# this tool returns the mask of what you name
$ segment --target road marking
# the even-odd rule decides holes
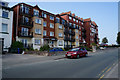
[[[103,74],[98,80],[101,80],[104,76]]]
[[[111,70],[111,67],[106,71],[107,72]]]

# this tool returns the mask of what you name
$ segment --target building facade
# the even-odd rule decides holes
[[[1,37],[0,41],[2,42],[3,48],[2,46],[3,50],[4,51],[8,51],[8,49],[11,45],[12,41],[12,31],[13,17],[13,10],[12,9],[8,7],[8,3],[6,2],[0,2],[0,39]]]
[[[56,14],[56,15],[47,11],[41,9],[36,5],[37,6],[32,6],[24,3],[20,3],[12,7],[13,11],[14,9],[13,24],[13,35],[12,37],[13,41],[21,41],[24,45],[25,48],[29,48],[40,49],[40,47],[46,44],[47,44],[51,47],[71,48],[77,47],[81,45],[88,44],[89,46],[91,42],[90,42],[87,40],[89,36],[87,36],[91,28],[87,28],[87,26],[89,26],[86,20],[75,15],[74,12],[72,15],[71,11],[59,14]],[[97,26],[94,21],[90,23],[94,25],[95,26]],[[97,41],[96,38],[94,38],[94,41]],[[98,35],[96,32],[96,37],[98,37]],[[96,30],[96,27],[95,28]]]

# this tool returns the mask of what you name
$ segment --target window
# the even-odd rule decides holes
[[[65,24],[65,20],[62,19],[62,24],[64,25]]]
[[[8,24],[6,24],[2,23],[2,32],[8,32]]]
[[[79,26],[79,29],[81,29],[81,26]]]
[[[36,19],[35,21],[36,23],[41,24],[41,19]]]
[[[76,46],[78,46],[78,42],[76,42]]]
[[[25,22],[29,22],[29,18],[27,17],[25,17]]]
[[[44,28],[45,27],[47,26],[47,22],[44,21],[43,24]]]
[[[77,34],[78,32],[78,30],[74,30],[76,31]]]
[[[75,21],[75,18],[73,18],[73,21]]]
[[[62,25],[59,25],[59,29],[62,29]]]
[[[74,29],[75,28],[75,24],[73,24]]]
[[[2,17],[4,18],[8,18],[8,12],[4,11],[2,13]]]
[[[81,40],[81,37],[78,39]]]
[[[63,45],[63,41],[60,40],[59,42],[59,46],[62,46]]]
[[[50,36],[54,36],[54,32],[50,32]]]
[[[69,19],[72,20],[72,17],[69,16]]]
[[[43,36],[46,36],[46,31],[43,31]]]
[[[81,31],[79,31],[79,35],[81,35]]]
[[[50,20],[54,20],[54,17],[52,16],[50,16]]]
[[[78,23],[78,20],[75,21]]]
[[[62,33],[59,33],[59,37],[62,37]]]
[[[50,28],[54,28],[54,24],[52,23],[50,23]]]
[[[29,7],[25,7],[25,13],[29,14]]]
[[[78,39],[78,36],[76,36],[76,39]]]
[[[44,18],[47,18],[47,15],[45,13],[43,14]]]
[[[35,44],[40,44],[40,40],[39,39],[35,39]]]
[[[56,22],[59,23],[60,23],[60,18],[56,17]]]
[[[35,33],[37,34],[41,34],[41,30],[39,29],[35,29]]]
[[[34,10],[34,16],[38,16],[39,18],[39,11],[35,9]]]
[[[28,36],[28,28],[24,28],[22,27],[21,31],[21,35],[26,36]]]
[[[70,26],[72,26],[72,23],[69,23]]]

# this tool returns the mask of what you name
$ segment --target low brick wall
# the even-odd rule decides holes
[[[53,56],[62,55],[66,55],[64,54],[68,51],[60,51],[54,52],[42,51],[25,51],[25,54],[33,54],[43,56]]]

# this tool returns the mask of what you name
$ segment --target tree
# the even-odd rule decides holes
[[[108,39],[105,37],[102,39],[102,43],[108,43]]]
[[[18,41],[16,41],[12,43],[11,48],[23,48],[23,43]]]
[[[120,43],[120,32],[118,32],[117,37],[117,41],[116,41],[119,45]]]

